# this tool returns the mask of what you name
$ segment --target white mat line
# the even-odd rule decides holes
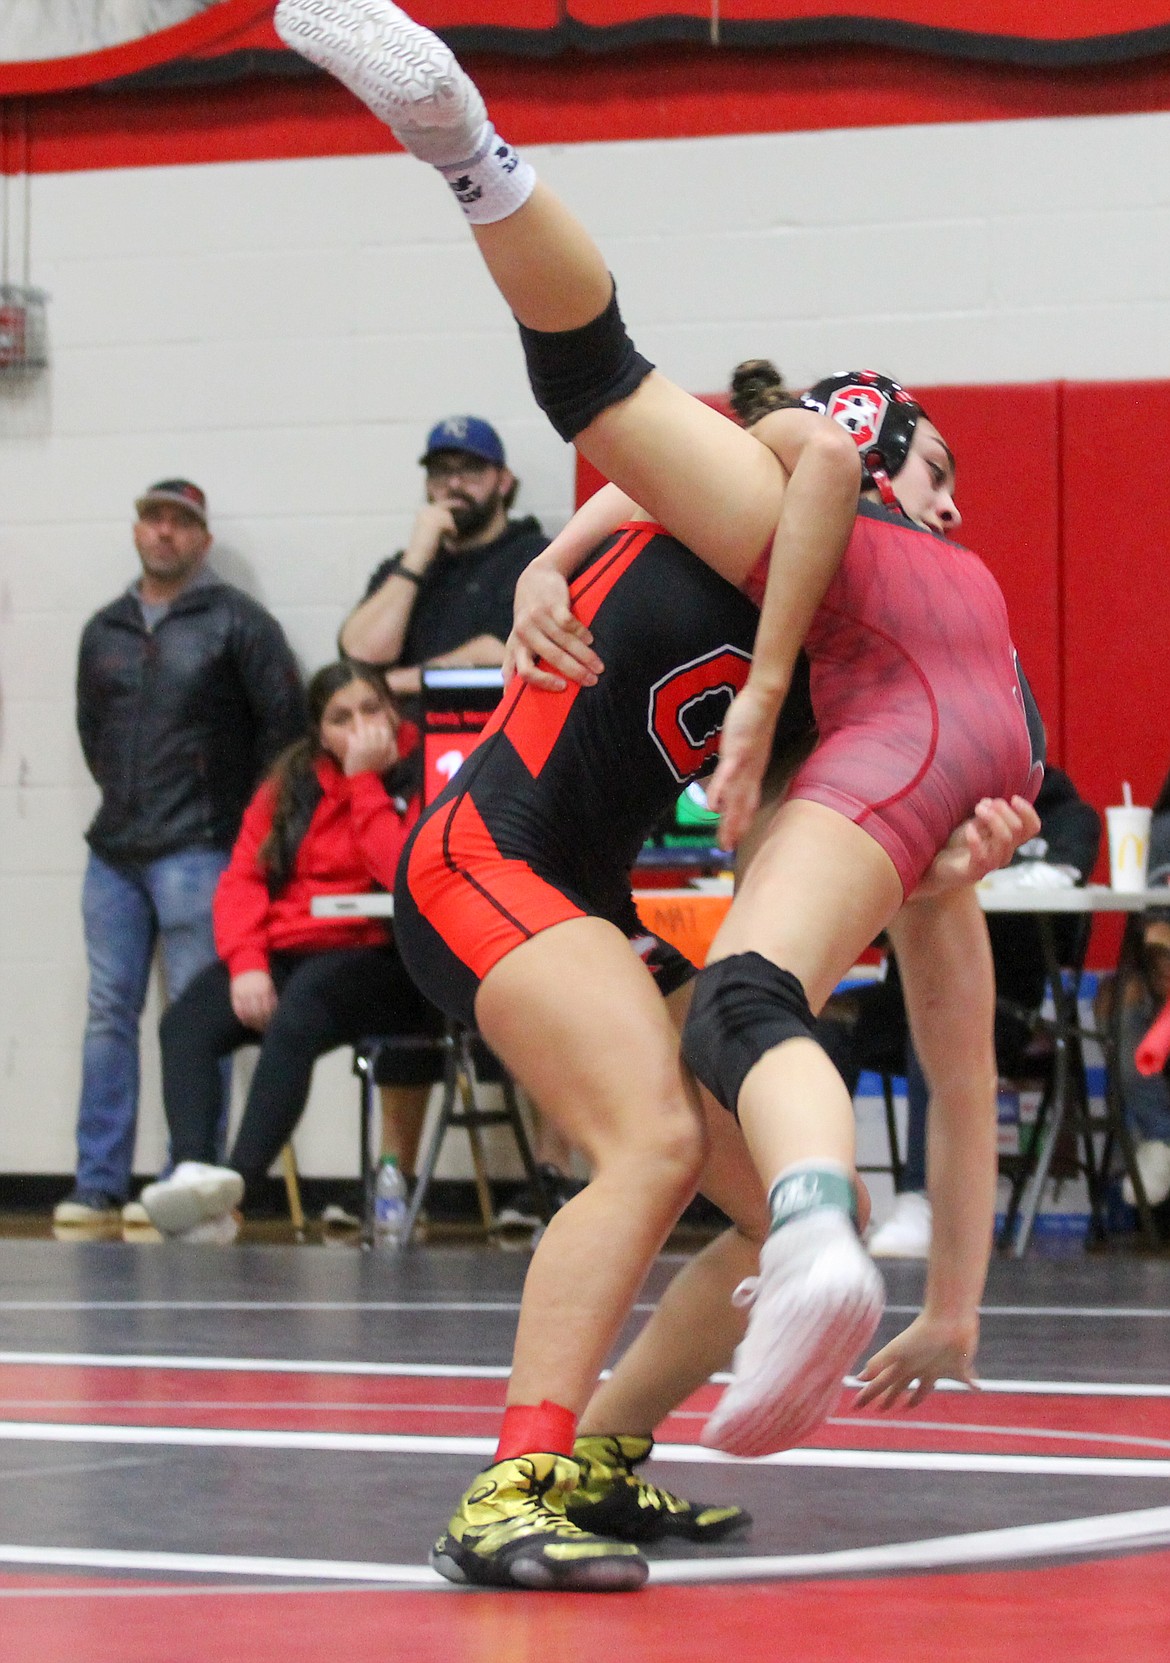
[[[305,1360],[171,1355],[0,1351],[0,1364],[94,1368],[151,1369],[206,1372],[273,1373],[300,1375],[346,1375],[381,1377],[475,1379],[507,1379],[511,1371],[508,1365],[413,1363],[383,1363],[321,1359]]]
[[[55,1443],[219,1449],[289,1450],[308,1452],[482,1457],[495,1451],[495,1439],[481,1437],[295,1430],[141,1426],[95,1423],[0,1421],[0,1443]],[[1023,1476],[1048,1476],[1170,1478],[1170,1459],[844,1449],[805,1448],[783,1451],[751,1462],[783,1467],[885,1471],[953,1472]],[[662,1443],[654,1451],[659,1460],[692,1463],[743,1463],[741,1459],[694,1444]]]
[[[922,1540],[810,1554],[651,1562],[650,1582],[658,1585],[830,1577],[1012,1562],[1161,1546],[1170,1540],[1170,1506],[1032,1525],[1016,1526]],[[0,1564],[120,1572],[201,1575],[370,1585],[452,1592],[459,1591],[425,1566],[289,1558],[0,1544]]]
[[[285,1313],[302,1312],[314,1314],[368,1312],[418,1313],[422,1314],[515,1313],[520,1309],[519,1301],[381,1300],[338,1301],[250,1300],[129,1300],[64,1301],[34,1301],[0,1300],[0,1310],[16,1313],[54,1312],[148,1311]],[[652,1303],[641,1303],[632,1308],[639,1311],[651,1311]]]
[[[102,1399],[99,1406],[104,1414],[118,1408],[143,1413],[147,1408],[177,1413],[286,1413],[312,1416],[324,1414],[373,1415],[383,1416],[401,1414],[501,1416],[502,1405],[470,1405],[412,1402],[359,1403],[350,1401],[235,1399]],[[1170,1439],[1137,1435],[1121,1431],[1101,1431],[994,1423],[933,1421],[899,1415],[895,1418],[860,1415],[828,1416],[824,1425],[855,1431],[862,1428],[884,1437],[892,1428],[898,1432],[925,1432],[979,1437],[1122,1446],[1170,1452]],[[0,1411],[29,1410],[44,1412],[48,1406],[45,1397],[22,1400],[0,1398]],[[52,1399],[53,1409],[87,1410],[95,1407],[92,1399]],[[706,1421],[706,1412],[698,1410],[674,1410],[671,1419]]]
[[[347,1592],[370,1592],[369,1583],[359,1582],[323,1585],[319,1582],[250,1582],[242,1586],[237,1581],[215,1581],[143,1586],[139,1583],[69,1586],[0,1587],[0,1606],[7,1600],[31,1599],[38,1600],[157,1598],[169,1599],[199,1596],[221,1598],[230,1595],[246,1594],[248,1598],[267,1595],[314,1594],[330,1597]]]
[[[705,1560],[662,1562],[651,1564],[650,1582],[667,1584],[778,1579],[812,1578],[922,1570],[1088,1554],[1124,1548],[1132,1550],[1165,1545],[1170,1539],[1170,1506],[1026,1526],[1016,1526],[924,1540],[821,1553],[713,1561]]]
[[[323,1414],[386,1415],[404,1414],[500,1416],[503,1406],[407,1402],[364,1403],[316,1400],[156,1399],[129,1398],[122,1400],[101,1399],[100,1408],[105,1414],[115,1409],[143,1412],[148,1408],[176,1413],[286,1413],[311,1416]],[[883,1437],[892,1429],[898,1432],[925,1432],[964,1436],[1122,1446],[1170,1452],[1170,1438],[1158,1438],[1117,1431],[1103,1431],[994,1423],[937,1421],[899,1416],[895,1418],[849,1414],[827,1417],[825,1425],[855,1432],[862,1428]],[[20,1409],[46,1411],[47,1401],[42,1397],[26,1400],[0,1399],[0,1412]],[[93,1399],[52,1399],[52,1408],[86,1410],[94,1407]],[[698,1410],[675,1410],[671,1418],[704,1421],[708,1414]]]
[[[418,1312],[423,1314],[514,1313],[520,1310],[519,1300],[484,1301],[410,1300],[302,1301],[290,1300],[110,1300],[0,1300],[0,1312],[24,1313],[125,1311],[230,1312],[303,1312],[316,1314],[366,1312]],[[979,1310],[982,1317],[1123,1320],[1170,1320],[1170,1309],[1120,1306],[983,1305]],[[921,1311],[921,1304],[892,1303],[886,1306],[887,1314],[915,1316]],[[651,1312],[655,1302],[638,1302],[631,1308],[636,1312]]]
[[[352,1360],[216,1357],[164,1354],[84,1353],[0,1350],[0,1365],[239,1373],[454,1379],[507,1379],[511,1373],[508,1365],[421,1363],[377,1363]],[[1141,1398],[1170,1399],[1170,1383],[1026,1380],[1016,1379],[981,1379],[980,1390],[990,1394]],[[940,1392],[968,1392],[971,1388],[943,1380],[935,1389]],[[730,1376],[724,1372],[711,1376],[712,1384],[726,1384]],[[861,1386],[857,1377],[847,1376],[843,1384],[850,1387]]]
[[[0,1543],[0,1564],[115,1571],[155,1572],[166,1574],[226,1575],[236,1577],[373,1584],[455,1591],[455,1587],[425,1565],[403,1565],[242,1555],[182,1553],[105,1549],[40,1547]]]

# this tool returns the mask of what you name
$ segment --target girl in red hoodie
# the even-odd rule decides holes
[[[380,675],[343,661],[318,670],[308,689],[311,731],[281,756],[249,805],[212,908],[219,961],[207,968],[167,1010],[160,1028],[164,1101],[175,1168],[170,1177],[146,1189],[142,1202],[162,1232],[231,1240],[237,1227],[229,1212],[266,1173],[303,1114],[316,1057],[374,1032],[430,1033],[439,1031],[440,1017],[411,983],[383,920],[313,917],[313,896],[392,889],[399,853],[419,811],[418,772],[410,755],[418,735],[400,719]],[[261,1051],[228,1167],[214,1165],[221,1098],[219,1059],[258,1040]],[[424,1054],[416,1060],[428,1071],[434,1060]],[[394,1084],[421,1083],[417,1075]]]

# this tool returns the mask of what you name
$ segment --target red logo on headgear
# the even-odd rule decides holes
[[[858,384],[851,384],[835,392],[828,403],[826,414],[849,432],[860,449],[864,449],[876,443],[889,401],[884,394],[875,387]]]

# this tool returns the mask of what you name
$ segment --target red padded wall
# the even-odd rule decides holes
[[[1098,806],[1119,801],[1123,778],[1131,781],[1136,802],[1151,803],[1170,765],[1170,719],[1167,715],[1167,667],[1170,657],[1170,469],[1164,435],[1170,430],[1170,382],[1070,383],[1063,387],[1063,520],[1067,761],[1081,791]]]

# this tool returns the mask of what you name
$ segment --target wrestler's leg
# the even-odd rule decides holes
[[[726,1096],[731,1083],[706,1065],[725,1034],[752,1030],[763,1011],[768,1033],[774,1007],[784,1016],[777,1039],[750,1065],[735,1089],[735,1105],[760,1179],[768,1191],[773,1226],[761,1253],[761,1276],[747,1334],[737,1353],[733,1381],[704,1432],[704,1440],[740,1454],[758,1454],[802,1440],[832,1410],[844,1371],[871,1336],[881,1312],[881,1280],[859,1244],[853,1222],[854,1124],[850,1095],[825,1053],[805,1034],[832,989],[897,911],[903,893],[894,865],[876,842],[851,822],[823,806],[800,799],[783,803],[770,824],[716,939],[696,996],[696,1017],[688,1028],[686,1054],[697,1071]]]
[[[697,1187],[732,1219],[732,1228],[723,1232],[684,1265],[670,1283],[645,1326],[623,1354],[610,1377],[599,1384],[581,1418],[581,1432],[623,1432],[650,1434],[666,1415],[706,1382],[712,1372],[726,1367],[746,1325],[746,1313],[731,1302],[737,1283],[755,1273],[760,1245],[767,1234],[769,1219],[764,1191],[736,1120],[705,1091],[698,1089],[707,1130],[707,1154]],[[693,984],[686,984],[667,999],[667,1007],[680,1033],[690,1004]]]
[[[606,1539],[566,1518],[566,1506],[581,1472],[572,1459],[577,1421],[659,1248],[693,1191],[703,1160],[703,1126],[682,1080],[677,1037],[652,978],[619,929],[595,917],[581,917],[553,925],[522,942],[485,974],[476,999],[476,1023],[486,1042],[555,1126],[588,1160],[592,1181],[555,1214],[534,1252],[523,1295],[504,1419],[494,1461],[469,1488],[431,1554],[434,1567],[452,1580],[499,1586],[608,1590],[638,1588],[649,1572],[633,1543]]]
[[[275,23],[285,42],[344,81],[415,154],[439,167],[467,211],[478,246],[501,294],[520,323],[544,335],[560,335],[595,323],[608,308],[614,290],[605,260],[585,228],[508,146],[497,139],[474,87],[441,41],[386,0],[281,0]],[[775,533],[787,477],[774,455],[736,426],[655,372],[569,434],[583,454],[688,546],[734,582],[740,582]],[[686,457],[685,490],[680,490],[679,457]],[[464,163],[479,169],[472,180]]]
[[[611,1376],[600,1383],[581,1419],[582,1432],[624,1431],[647,1434],[674,1408],[728,1362],[746,1327],[747,1313],[730,1299],[740,1281],[756,1272],[760,1244],[767,1235],[769,1222],[765,1190],[734,1116],[715,1102],[711,1094],[696,1085],[708,1130],[708,1152],[698,1189],[732,1218],[734,1228],[721,1234],[685,1266],[672,1281],[645,1327],[620,1359]],[[790,757],[767,783],[764,801],[737,861],[740,890],[756,854],[769,845],[769,833],[795,766]],[[666,1003],[681,1034],[694,992],[693,982],[677,990]]]
[[[718,1370],[727,1366],[746,1326],[746,1312],[732,1300],[737,1285],[754,1274],[769,1221],[765,1197],[735,1119],[688,1077],[688,1084],[698,1097],[707,1127],[707,1153],[698,1188],[725,1211],[734,1223],[684,1264],[663,1293],[649,1319],[616,1364],[611,1375],[600,1382],[582,1416],[574,1456],[580,1468],[580,1482],[567,1504],[568,1516],[584,1528],[640,1543],[676,1538],[712,1543],[750,1526],[750,1515],[739,1506],[691,1501],[659,1486],[642,1469],[653,1448],[655,1427]],[[668,997],[666,1004],[677,1031],[681,1032],[694,984],[686,984]]]
[[[658,1250],[695,1188],[704,1155],[703,1126],[682,1082],[677,1036],[653,980],[618,929],[596,918],[581,918],[546,929],[506,956],[485,976],[476,1001],[477,1024],[486,1042],[572,1145],[584,1153],[592,1175],[589,1184],[558,1211],[540,1239],[526,1281],[507,1402],[533,1405],[548,1399],[579,1416]]]

